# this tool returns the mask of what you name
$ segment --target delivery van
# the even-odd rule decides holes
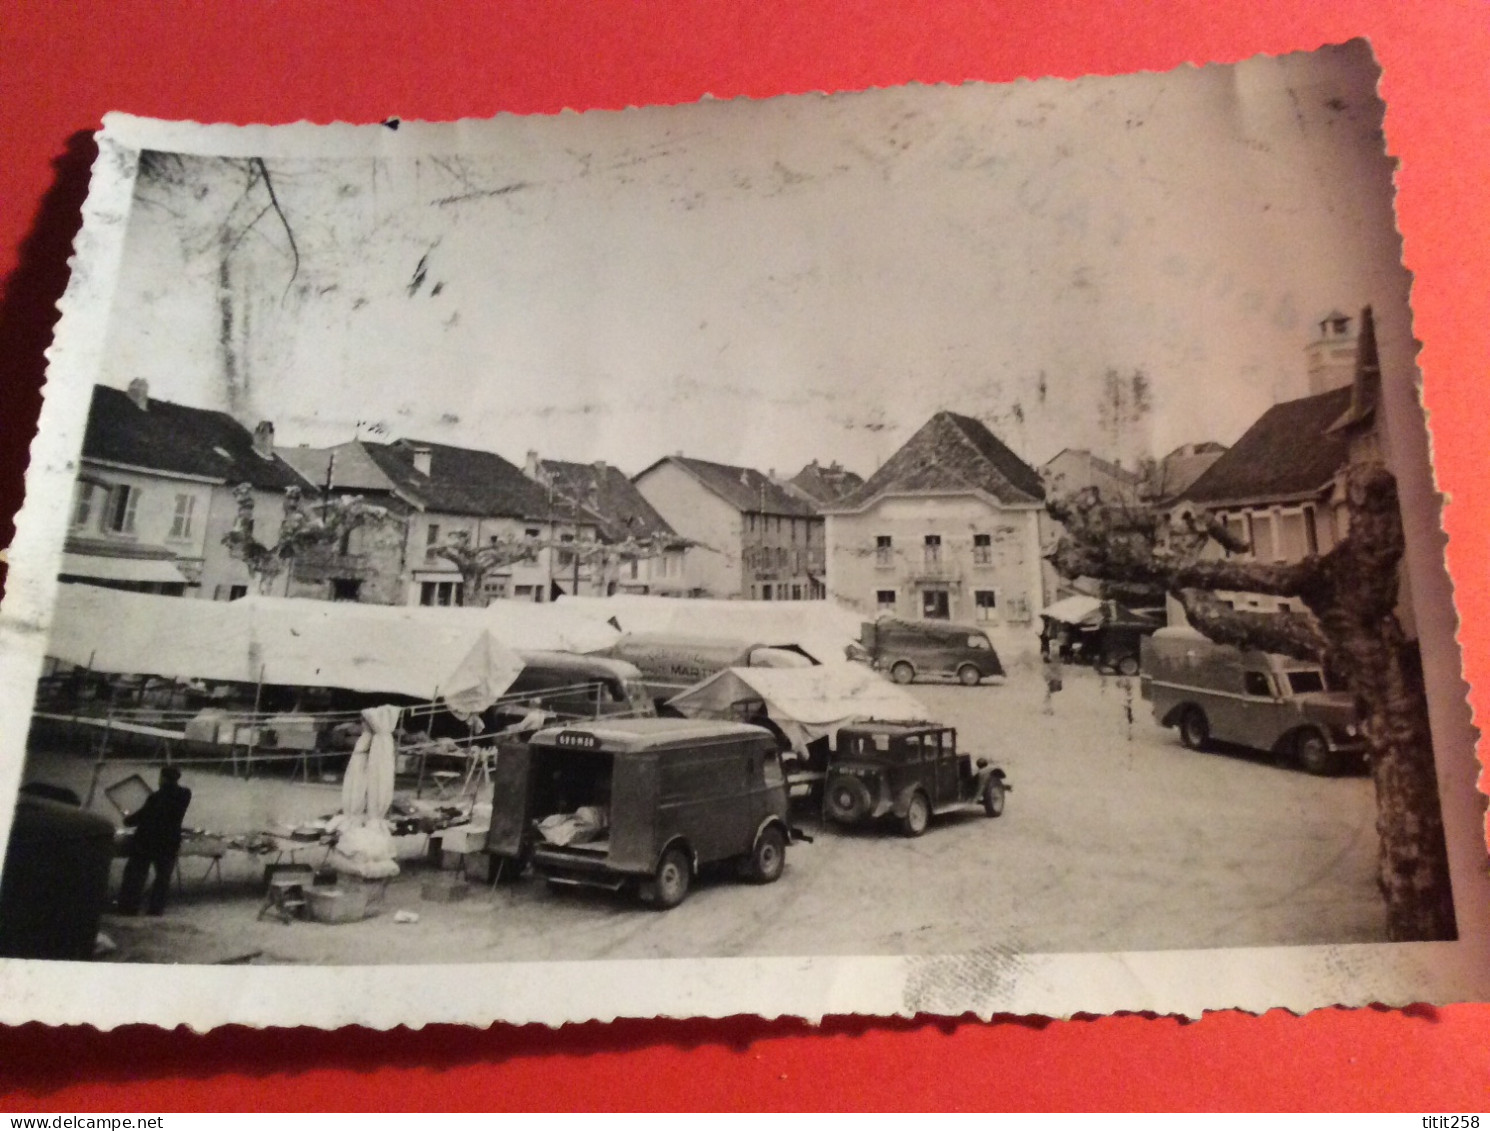
[[[1005,673],[990,639],[981,628],[940,621],[910,621],[883,616],[876,621],[863,623],[861,640],[873,667],[888,672],[895,683],[908,684],[919,678],[953,677],[966,686],[977,686],[983,678],[1002,677]]]
[[[528,743],[505,750],[497,763],[487,850],[503,867],[515,871],[530,863],[534,873],[551,883],[635,890],[644,901],[662,910],[682,902],[700,868],[721,861],[735,861],[743,877],[757,883],[772,883],[781,876],[792,832],[787,821],[787,790],[774,738],[759,727],[729,722],[652,718],[578,723],[539,731]]]
[[[776,668],[813,666],[817,662],[795,645],[772,646],[737,638],[665,633],[627,633],[602,654],[635,666],[639,670],[651,698],[659,706],[684,690],[729,667],[763,667]]]
[[[1140,696],[1152,704],[1155,721],[1166,727],[1176,727],[1183,746],[1202,751],[1216,741],[1274,753],[1313,774],[1331,775],[1361,761],[1366,747],[1352,695],[1331,689],[1321,665],[1216,643],[1191,628],[1160,628],[1142,642]]]

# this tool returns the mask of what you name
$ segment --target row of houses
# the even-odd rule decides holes
[[[1376,344],[1367,310],[1358,336],[1344,315],[1331,313],[1306,351],[1311,395],[1273,406],[1229,449],[1210,441],[1184,445],[1150,467],[1129,470],[1082,449],[1066,449],[1037,471],[974,417],[938,411],[866,480],[837,464],[810,463],[792,478],[674,453],[629,476],[613,465],[544,459],[530,450],[521,466],[490,452],[406,439],[384,442],[359,439],[327,448],[276,446],[271,422],[249,430],[229,415],[152,399],[143,380],[125,391],[99,386],[93,396],[63,567],[67,579],[223,600],[249,593],[256,580],[223,543],[242,506],[233,490],[247,483],[259,529],[270,534],[283,519],[286,487],[320,498],[355,496],[385,509],[392,521],[352,530],[337,542],[298,556],[274,583],[284,595],[395,604],[458,604],[623,592],[786,601],[832,598],[863,613],[998,624],[1029,624],[1062,587],[1043,558],[1058,531],[1045,512],[1046,493],[1096,487],[1107,497],[1199,504],[1224,516],[1262,560],[1283,561],[1326,550],[1343,535],[1342,471],[1378,449]],[[481,575],[479,595],[443,548],[457,541],[470,548],[532,543],[535,549]],[[1237,594],[1237,602],[1261,609],[1267,602]]]

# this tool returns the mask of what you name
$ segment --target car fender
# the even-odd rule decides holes
[[[911,798],[916,792],[926,793],[923,783],[913,782],[903,787],[895,796],[891,807],[894,814],[897,818],[903,818],[908,810]]]
[[[759,841],[762,834],[770,827],[775,826],[781,830],[789,844],[793,839],[793,830],[778,815],[770,814],[760,821],[752,837],[752,850]]]
[[[1180,719],[1185,711],[1197,705],[1192,701],[1186,700],[1175,705],[1160,721],[1160,725],[1166,727],[1174,727],[1178,725]]]
[[[659,850],[653,864],[653,873],[659,868],[665,855],[674,847],[681,847],[689,861],[691,873],[697,875],[699,864],[697,854],[684,835],[679,834],[668,840]]]

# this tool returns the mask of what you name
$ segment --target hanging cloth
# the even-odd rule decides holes
[[[396,745],[395,734],[402,710],[390,704],[366,709],[362,713],[364,723],[370,732],[369,748],[367,758],[365,794],[365,812],[369,818],[380,820],[385,817],[392,803],[394,792]]]

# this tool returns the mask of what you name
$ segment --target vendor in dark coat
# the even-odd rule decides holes
[[[124,873],[119,901],[119,912],[128,915],[138,914],[147,876],[152,866],[154,870],[148,905],[149,914],[157,916],[163,914],[182,839],[182,824],[191,799],[191,791],[179,785],[180,770],[167,765],[160,772],[159,789],[151,794],[139,810],[125,817],[124,824],[135,829]]]

